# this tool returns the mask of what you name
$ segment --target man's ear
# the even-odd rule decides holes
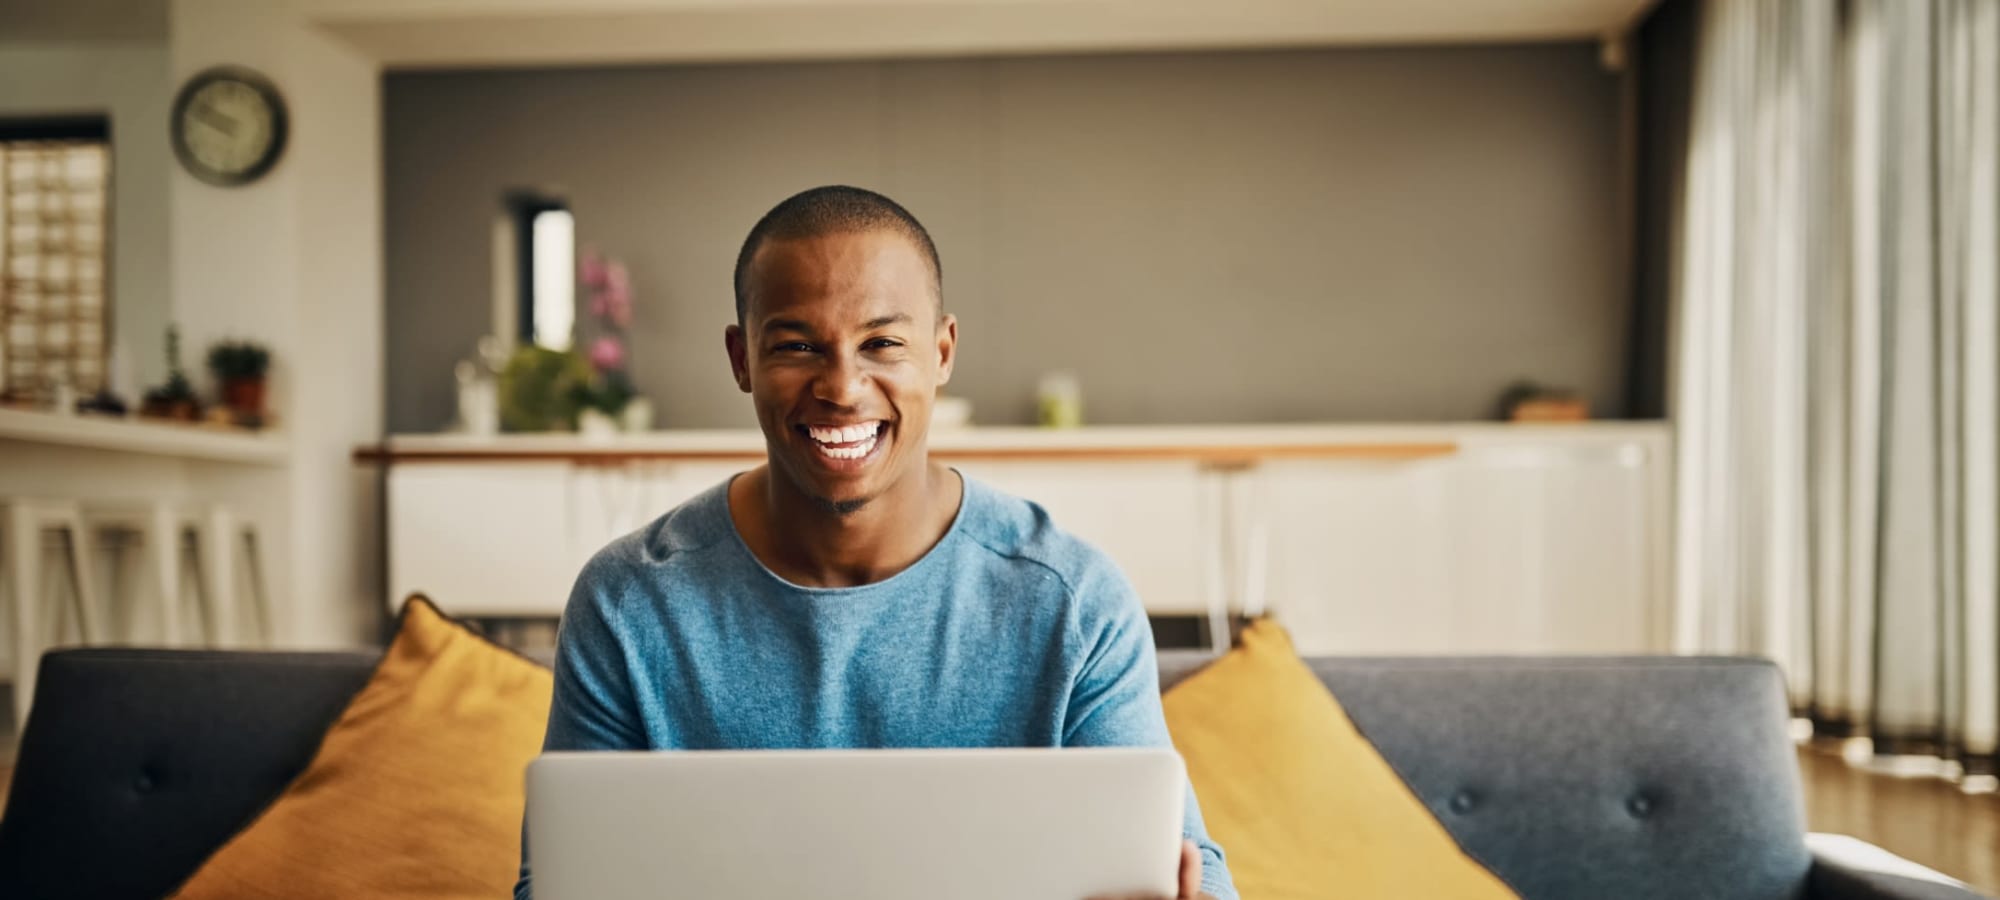
[[[725,330],[725,345],[735,380],[740,391],[748,394],[751,390],[747,361],[748,348],[743,328],[739,325],[729,325]]]
[[[939,386],[949,383],[954,368],[956,356],[957,326],[955,315],[943,314],[937,325],[937,349],[939,356]]]

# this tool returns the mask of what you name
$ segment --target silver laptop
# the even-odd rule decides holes
[[[1097,895],[1176,894],[1186,776],[1180,757],[1169,749],[1083,749],[547,753],[530,765],[527,788],[528,841],[536,900],[698,897],[707,900],[937,900],[1084,900]]]

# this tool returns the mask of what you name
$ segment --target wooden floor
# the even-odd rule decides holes
[[[2000,794],[1965,794],[1954,785],[1931,777],[1902,778],[1868,772],[1850,766],[1831,751],[1810,749],[1799,752],[1808,809],[1809,830],[1852,835],[1968,883],[1986,893],[2000,896]]]
[[[2000,897],[2000,794],[1969,795],[1944,782],[1929,778],[1901,778],[1854,769],[1832,753],[1801,749],[1800,760],[1808,807],[1808,827],[1814,831],[1852,835],[1962,880],[1987,893]],[[0,765],[0,808],[4,808],[5,797],[13,770]]]

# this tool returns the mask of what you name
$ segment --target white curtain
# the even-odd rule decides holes
[[[1685,195],[1677,246],[1672,414],[1677,426],[1677,644],[1685,652],[1759,653],[1785,666],[1796,707],[1833,733],[1870,734],[1882,751],[1935,754],[1960,761],[1968,772],[1991,772],[2000,726],[1999,526],[2000,322],[1995,262],[2000,255],[2000,0],[1708,0],[1698,32]]]

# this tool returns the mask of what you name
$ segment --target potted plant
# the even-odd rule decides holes
[[[264,346],[247,340],[220,341],[210,348],[207,358],[208,367],[220,386],[224,404],[234,412],[239,421],[255,425],[264,419],[270,354]]]
[[[580,409],[589,392],[592,375],[590,364],[576,353],[529,345],[518,348],[499,375],[500,425],[505,432],[575,431]]]
[[[1579,393],[1567,389],[1553,388],[1530,381],[1522,381],[1511,385],[1501,398],[1499,416],[1503,421],[1522,422],[1567,422],[1584,421],[1589,418],[1589,406]]]
[[[170,325],[166,333],[166,352],[170,375],[165,383],[147,390],[143,396],[140,411],[140,416],[185,421],[198,421],[201,416],[200,403],[183,371],[180,362],[178,329]]]

